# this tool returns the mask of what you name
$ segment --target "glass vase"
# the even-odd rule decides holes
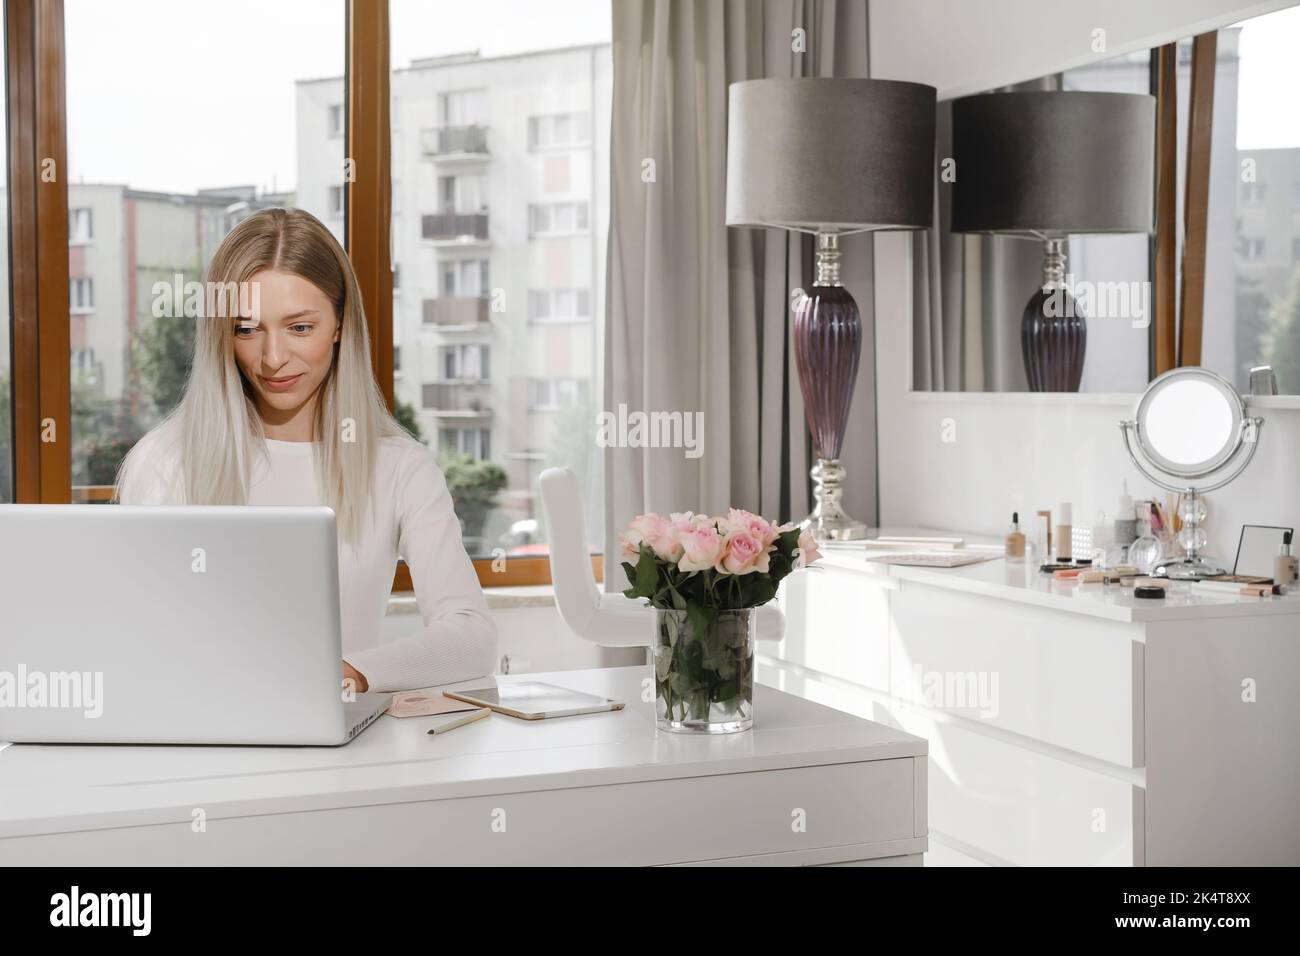
[[[752,728],[753,675],[755,644],[752,608],[711,612],[657,609],[654,643],[652,647],[656,681],[656,720],[658,729],[679,733],[735,733]]]

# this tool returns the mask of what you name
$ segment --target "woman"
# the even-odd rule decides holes
[[[372,376],[367,328],[355,274],[342,248],[318,220],[303,210],[266,209],[241,222],[223,241],[208,268],[206,318],[198,319],[193,366],[180,404],[129,452],[119,472],[116,497],[123,504],[329,505],[337,515],[344,678],[352,678],[358,690],[393,691],[475,678],[494,672],[498,639],[471,561],[465,552],[446,481],[428,450],[408,435],[390,415]],[[398,555],[408,563],[423,620],[422,631],[376,647]]]

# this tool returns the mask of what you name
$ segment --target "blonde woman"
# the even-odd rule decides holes
[[[123,504],[329,505],[337,515],[344,678],[353,678],[359,690],[393,691],[476,678],[494,672],[498,638],[474,570],[464,548],[446,481],[429,451],[392,419],[372,375],[367,328],[355,274],[344,252],[327,228],[304,210],[266,209],[241,222],[223,241],[207,270],[207,317],[198,319],[193,366],[180,404],[129,452],[119,472],[115,497]],[[408,563],[423,621],[422,630],[388,644],[377,643],[398,555]],[[212,291],[237,289],[246,294],[222,297]]]

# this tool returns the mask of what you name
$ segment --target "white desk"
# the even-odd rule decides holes
[[[531,722],[498,715],[433,738],[424,733],[432,719],[383,717],[343,748],[125,747],[14,745],[0,752],[0,863],[25,865],[222,864],[594,864],[634,865],[702,863],[919,865],[926,847],[926,742],[919,737],[757,685],[754,730],[735,735],[687,736],[656,732],[652,703],[641,700],[645,666],[527,675],[627,702],[624,711]]]

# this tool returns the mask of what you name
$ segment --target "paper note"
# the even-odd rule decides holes
[[[432,692],[415,691],[395,694],[392,702],[385,713],[394,717],[406,717],[425,716],[475,710],[479,708],[475,705],[445,697],[441,692]]]

